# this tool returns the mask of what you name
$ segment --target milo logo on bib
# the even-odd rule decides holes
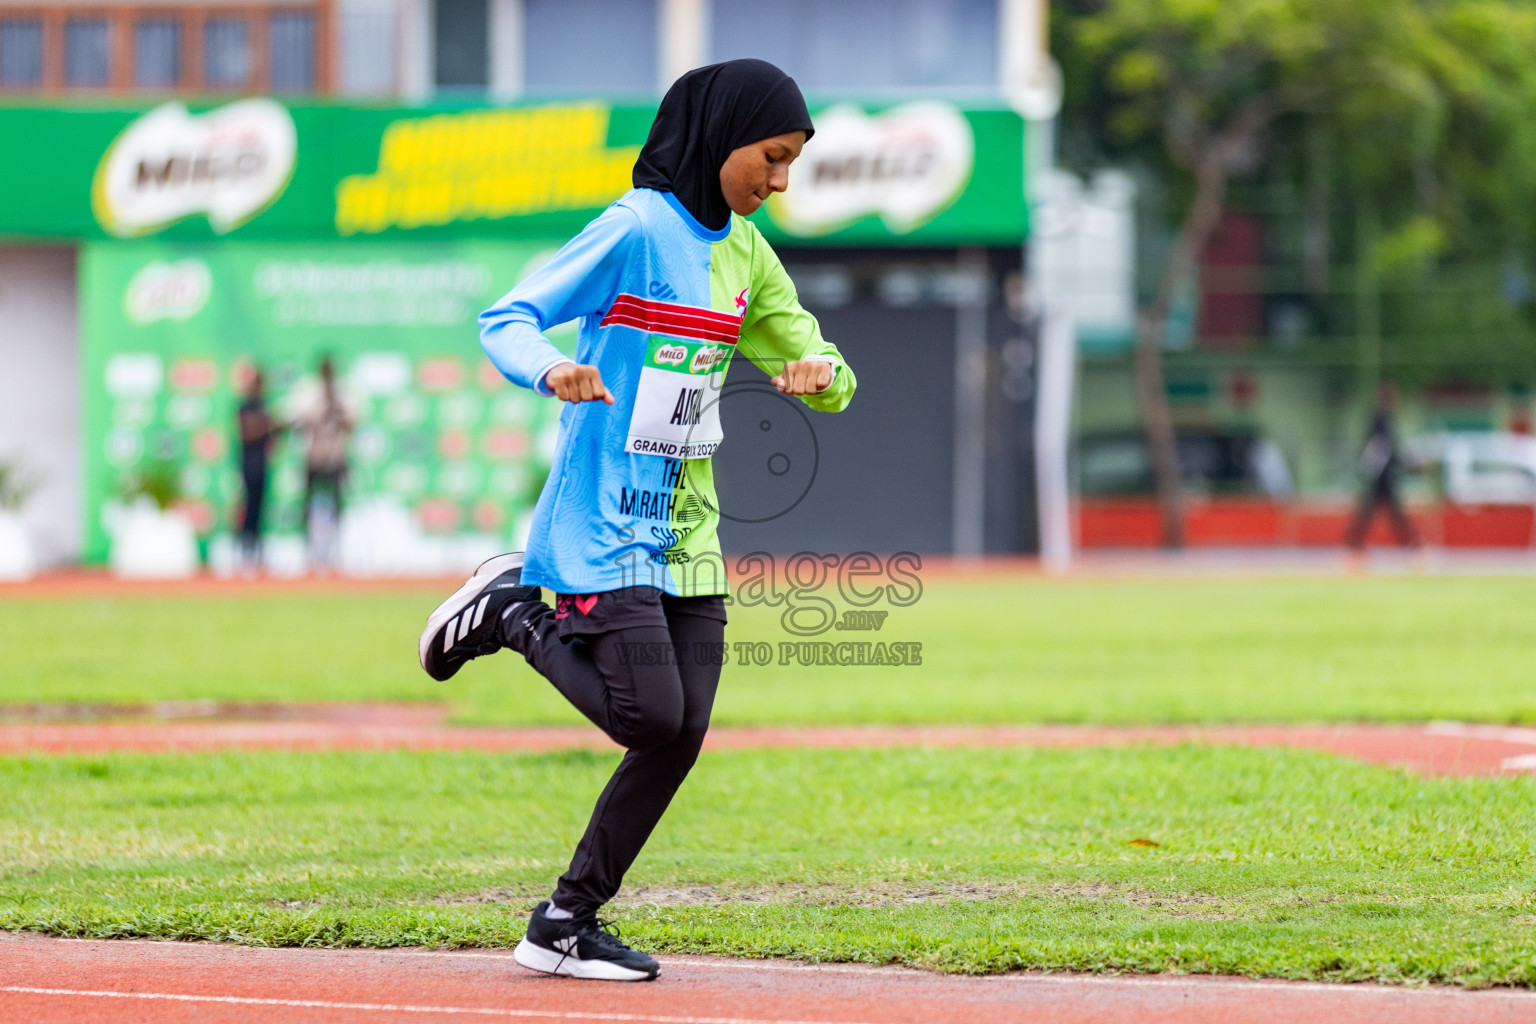
[[[690,373],[708,373],[728,358],[729,350],[722,346],[712,346],[706,345],[698,348],[693,354],[689,363]]]
[[[627,327],[644,333],[647,342],[624,451],[629,454],[652,454],[674,459],[698,459],[712,456],[723,438],[717,403],[729,361],[741,328],[741,317],[704,307],[658,301],[626,293],[618,296],[601,322],[602,327]]]
[[[733,347],[722,343],[687,340],[654,335],[650,339],[642,368],[626,445],[627,453],[652,454],[678,459],[708,458],[717,450],[723,437],[717,401]]]

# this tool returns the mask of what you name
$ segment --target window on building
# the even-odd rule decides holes
[[[258,6],[214,6],[158,0],[154,4],[87,8],[84,1],[74,8],[5,6],[0,0],[0,92],[41,91],[47,93],[92,89],[128,93],[136,91],[315,93],[329,91],[332,65],[324,51],[325,25],[320,18],[329,8],[315,0],[303,0]]]
[[[995,90],[998,72],[998,0],[887,0],[855,2],[848,0],[776,0],[773,17],[764,18],[760,0],[714,0],[711,33],[712,61],[754,56],[774,62],[794,78],[806,93],[866,94],[911,91],[989,92]]]
[[[339,89],[346,94],[376,95],[394,92],[396,85],[397,14],[393,6],[360,7],[350,3],[339,12],[340,25],[339,40],[340,50]]]
[[[210,17],[204,24],[203,56],[204,60],[203,78],[205,86],[214,90],[244,87],[251,76],[249,26],[244,17]]]
[[[560,94],[587,94],[598,93],[651,95],[657,91],[659,14],[657,0],[525,0],[525,89],[531,93]],[[762,6],[756,8],[761,19]]]
[[[175,17],[147,16],[138,18],[134,27],[134,85],[151,88],[176,86],[180,81],[181,20]]]
[[[43,80],[43,26],[40,18],[0,18],[0,87],[31,89],[41,87]]]
[[[314,91],[316,76],[315,17],[309,12],[280,12],[272,14],[269,27],[270,53],[270,90],[281,93],[301,93]]]
[[[489,83],[489,0],[437,0],[435,7],[435,80],[438,87],[484,89]]]
[[[106,17],[71,17],[65,23],[64,82],[69,87],[105,87],[111,83],[111,23]]]

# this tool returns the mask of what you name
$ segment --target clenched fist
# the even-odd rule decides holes
[[[800,360],[786,363],[780,374],[771,378],[772,385],[785,394],[796,395],[815,394],[826,390],[832,382],[834,375],[834,366],[826,362],[815,360]]]
[[[602,401],[612,406],[615,400],[602,381],[599,371],[595,366],[564,362],[547,372],[545,382],[558,398],[566,402]]]

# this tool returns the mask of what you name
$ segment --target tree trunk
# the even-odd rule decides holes
[[[1150,454],[1162,529],[1162,543],[1166,548],[1177,549],[1184,547],[1180,469],[1174,428],[1165,383],[1161,359],[1161,348],[1167,308],[1151,307],[1138,315],[1134,368],[1135,386]]]
[[[1185,542],[1179,462],[1174,425],[1163,374],[1162,355],[1166,325],[1174,297],[1188,279],[1215,230],[1223,213],[1227,176],[1223,155],[1216,146],[1196,167],[1196,193],[1162,273],[1154,301],[1138,315],[1134,370],[1136,390],[1142,413],[1151,458],[1165,547],[1179,549]]]

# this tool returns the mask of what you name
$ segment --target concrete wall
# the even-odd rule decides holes
[[[39,487],[22,509],[44,565],[77,560],[82,549],[81,423],[76,283],[76,253],[73,248],[0,246],[0,460],[19,460],[25,471],[39,479]]]
[[[726,439],[713,461],[724,520],[719,531],[724,551],[735,554],[758,550],[786,554],[809,550],[825,553],[951,553],[956,545],[956,354],[966,298],[955,290],[967,263],[957,250],[876,251],[785,247],[780,254],[806,308],[817,316],[825,338],[838,346],[857,376],[860,388],[848,410],[835,415],[800,410],[800,402],[774,394],[762,375],[743,358],[734,359],[720,407]],[[1018,273],[1017,250],[982,252],[986,384],[969,399],[981,406],[980,455],[984,478],[978,547],[989,552],[1031,551],[1035,543],[1033,492],[1025,433],[1033,394],[1002,388],[1004,351],[1022,331],[1004,308],[1003,280]]]
[[[1352,500],[1359,487],[1358,458],[1366,438],[1372,410],[1348,376],[1326,367],[1276,364],[1262,365],[1238,355],[1211,356],[1199,359],[1168,360],[1164,369],[1178,426],[1254,430],[1276,442],[1287,460],[1300,498]],[[1404,388],[1400,396],[1396,424],[1400,438],[1443,430],[1512,430],[1516,422],[1530,423],[1536,414],[1530,391],[1487,389],[1448,398]],[[1139,431],[1142,425],[1129,358],[1120,360],[1085,359],[1080,367],[1076,426],[1079,435]],[[1430,498],[1431,477],[1416,474],[1403,481],[1409,498]]]
[[[1285,456],[1300,497],[1350,496],[1358,485],[1355,459],[1364,442],[1365,416],[1349,392],[1338,392],[1330,383],[1328,374],[1314,367],[1248,366],[1237,361],[1212,360],[1199,365],[1165,365],[1175,420],[1180,427],[1254,430],[1274,441]],[[1142,423],[1130,360],[1110,362],[1089,359],[1082,364],[1076,414],[1078,433],[1089,434],[1141,430]],[[1399,424],[1400,433],[1412,433],[1416,424],[1405,414]]]

